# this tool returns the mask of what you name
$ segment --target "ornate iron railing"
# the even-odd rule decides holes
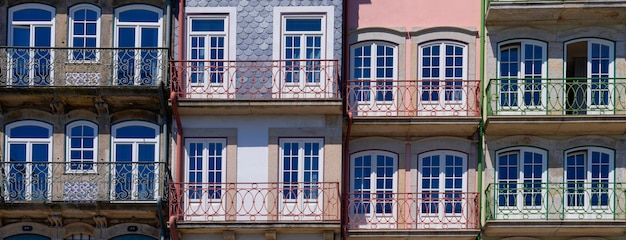
[[[524,79],[508,78],[506,79],[491,79],[486,89],[488,114],[492,116],[505,115],[533,115],[554,116],[577,115],[626,115],[626,79],[622,78],[575,78],[553,79]]]
[[[59,162],[1,162],[2,172],[1,179],[2,185],[0,201],[9,202],[75,202],[82,203],[107,201],[116,202],[145,202],[154,201],[159,197],[165,195],[167,180],[165,163],[154,162],[150,163],[144,162],[69,163]]]
[[[4,87],[49,86],[77,86],[156,86],[160,81],[164,81],[167,71],[168,52],[166,48],[40,48],[18,47],[0,47],[0,86]]]
[[[249,222],[285,222],[300,221],[307,222],[340,221],[340,207],[339,182],[295,183],[288,183],[278,182],[276,183],[223,183],[219,184],[209,183],[170,183],[170,214],[179,218],[183,222],[196,222],[217,221],[230,222],[234,221]]]
[[[454,117],[469,116],[480,117],[480,87],[478,80],[349,80],[347,92],[348,102],[348,111],[353,113],[353,116],[383,116],[387,117],[428,116],[449,116]]]
[[[288,60],[264,61],[171,61],[171,91],[179,93],[180,98],[203,99],[212,99],[216,100],[227,99],[338,99],[338,60],[319,60]]]
[[[584,182],[577,180],[561,183],[545,183],[539,182],[511,183],[503,182],[490,184],[486,190],[486,220],[534,220],[557,221],[568,221],[626,220],[626,188],[623,183],[603,182]]]
[[[373,193],[350,193],[348,201],[349,214],[348,219],[348,229],[393,229],[416,230],[477,229],[478,229],[479,217],[479,210],[478,193],[446,192],[393,193],[389,192]]]

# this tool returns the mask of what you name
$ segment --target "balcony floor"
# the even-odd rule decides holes
[[[441,230],[437,231],[429,230],[413,230],[409,231],[405,230],[348,230],[348,239],[352,240],[365,239],[426,239],[449,240],[475,240],[480,231],[478,229],[474,230],[451,230]]]
[[[525,221],[515,220],[511,221],[501,220],[488,220],[483,228],[485,235],[490,237],[517,236],[542,237],[571,236],[596,236],[600,237],[621,236],[626,233],[626,221],[622,220],[613,221],[609,220],[603,221]]]
[[[517,25],[548,24],[552,25],[557,24],[577,23],[600,24],[620,23],[626,20],[626,1],[622,0],[605,0],[583,1],[578,0],[560,1],[522,1],[500,0],[496,1],[492,0],[488,8],[486,17],[487,25]]]
[[[522,134],[541,135],[588,135],[592,134],[613,135],[621,135],[626,133],[626,116],[616,116],[598,115],[594,116],[582,115],[570,116],[489,116],[486,121],[485,126],[485,134],[500,136],[507,135],[518,135]]]
[[[431,136],[453,136],[466,137],[471,136],[475,133],[479,126],[480,121],[480,117],[411,117],[407,118],[401,117],[354,117],[351,132],[351,136],[422,136],[426,137]]]
[[[318,99],[308,100],[304,99],[300,100],[296,99],[290,100],[216,100],[190,99],[178,99],[178,107],[181,115],[204,115],[208,114],[215,115],[243,115],[266,114],[270,115],[275,114],[291,114],[295,115],[302,114],[342,114],[342,103],[340,99]]]

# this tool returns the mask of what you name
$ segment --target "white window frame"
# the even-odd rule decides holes
[[[5,173],[10,174],[11,168],[13,166],[9,158],[10,154],[10,145],[13,143],[22,144],[26,145],[26,162],[23,163],[26,165],[25,179],[25,197],[24,201],[28,201],[32,200],[32,187],[26,186],[26,184],[32,181],[32,147],[33,144],[48,144],[48,163],[47,170],[48,168],[47,179],[47,194],[46,198],[47,200],[51,199],[53,190],[52,187],[52,166],[49,164],[52,162],[53,144],[53,126],[50,124],[33,120],[22,120],[5,125],[5,134],[4,138],[5,142],[4,147],[4,154],[5,158],[3,162],[8,163],[3,170]],[[24,126],[35,126],[44,128],[48,130],[48,138],[12,138],[11,133],[12,129]],[[15,201],[10,199],[10,187],[5,185],[4,188],[5,201]]]
[[[523,190],[526,179],[524,175],[525,160],[524,153],[541,154],[542,175],[541,173],[541,183],[547,184],[547,171],[548,151],[540,148],[526,146],[524,147],[510,147],[496,151],[496,164],[495,172],[494,195],[489,197],[494,197],[495,218],[500,219],[541,219],[545,217],[545,204],[549,201],[546,190],[549,186],[543,186],[540,193],[542,201],[540,206],[524,206],[525,194]],[[519,156],[516,164],[518,177],[516,180],[516,195],[515,193],[516,200],[514,206],[500,206],[496,203],[500,198],[500,184],[513,184],[511,183],[501,183],[499,178],[500,164],[500,156],[509,155],[515,153]],[[509,197],[514,195],[505,193],[503,193]]]
[[[66,126],[66,154],[65,171],[68,173],[96,173],[97,171],[98,144],[98,125],[92,122],[83,120],[78,120],[71,123]],[[71,140],[73,139],[71,132],[74,127],[79,127],[81,126],[90,127],[94,129],[93,143],[93,148],[90,149],[81,147],[77,148],[72,148],[71,144]],[[71,158],[71,153],[74,149],[82,152],[84,150],[89,150],[93,151],[93,165],[92,169],[88,170],[72,170],[71,167],[72,163]],[[79,165],[85,164],[84,160]]]
[[[115,8],[114,11],[114,26],[113,30],[114,42],[114,48],[119,48],[119,38],[118,34],[120,27],[133,28],[135,29],[135,44],[134,48],[141,48],[141,29],[145,27],[148,28],[158,28],[157,33],[159,37],[156,48],[162,48],[163,44],[162,38],[163,34],[163,9],[152,6],[143,4],[134,4]],[[144,10],[156,13],[158,14],[158,22],[123,22],[119,20],[119,14],[129,10]],[[141,84],[141,66],[142,68],[141,59],[141,54],[135,54],[135,76],[133,76],[133,85]],[[155,78],[154,80],[162,79],[162,71],[157,69]],[[164,64],[161,54],[159,52],[159,57],[158,61],[160,65]],[[114,77],[116,81],[115,84],[119,84],[116,77]],[[116,75],[117,69],[115,69],[114,74]],[[152,84],[157,84],[157,82],[153,82]],[[117,57],[113,58],[117,61]],[[115,67],[119,64],[115,63]]]
[[[131,162],[127,163],[137,165],[138,161],[138,145],[143,144],[154,144],[155,149],[154,162],[154,173],[155,177],[154,182],[154,201],[159,196],[162,176],[159,175],[160,171],[160,153],[160,128],[156,124],[144,121],[127,121],[112,125],[111,130],[111,158],[110,162],[112,163],[111,167],[112,181],[114,181],[116,176],[116,157],[115,159],[118,144],[128,144],[132,145],[132,151]],[[139,126],[151,128],[155,130],[155,138],[118,138],[116,137],[118,129],[130,126]],[[116,202],[135,201],[136,200],[137,187],[137,183],[133,182],[131,189],[131,196],[129,200],[116,200],[116,190],[115,183],[111,183],[111,200]],[[137,172],[138,171],[137,167],[132,167],[133,177],[138,175]],[[151,201],[149,200],[140,200],[143,201]]]
[[[497,88],[489,94],[496,94],[495,99],[498,99],[495,103],[499,115],[518,115],[522,114],[527,115],[538,115],[545,114],[546,109],[548,104],[547,99],[548,89],[546,80],[547,76],[547,64],[548,44],[542,41],[526,39],[516,39],[499,43],[497,50],[497,69],[498,82],[492,85],[492,87]],[[541,106],[529,105],[531,106],[526,106],[524,97],[525,93],[525,86],[524,79],[526,74],[532,74],[525,72],[525,58],[526,60],[525,47],[528,45],[537,46],[542,48],[541,85],[541,91],[540,96]],[[500,75],[501,71],[500,71],[502,59],[501,51],[508,48],[515,48],[519,49],[517,62],[518,66],[517,77],[517,84],[510,85],[509,90],[512,85],[517,87],[516,95],[517,106],[501,106],[501,97],[502,79],[507,78]]]
[[[68,47],[72,48],[75,47],[73,41],[74,35],[74,31],[75,15],[77,11],[82,10],[88,10],[95,11],[97,15],[96,26],[96,35],[94,36],[96,39],[96,46],[93,48],[100,48],[101,40],[101,9],[95,5],[86,3],[83,3],[72,6],[69,10],[68,29]],[[77,50],[70,50],[68,54],[68,59],[71,63],[72,61],[79,62],[99,62],[100,56],[100,51],[95,49],[95,59],[91,60],[77,60],[73,59],[73,51]],[[85,32],[82,37],[89,36]],[[89,22],[86,19],[83,23]]]
[[[186,153],[185,156],[186,160],[185,177],[185,182],[196,185],[202,185],[202,187],[221,186],[222,190],[221,191],[225,191],[226,187],[226,175],[227,177],[226,164],[227,160],[226,155],[226,139],[222,138],[185,138],[185,149]],[[222,144],[221,153],[221,178],[221,182],[209,182],[208,179],[209,172],[208,165],[209,167],[208,158],[210,157],[208,154],[208,144],[215,144],[217,143]],[[190,179],[190,153],[190,144],[203,144],[202,155],[202,163],[204,168],[198,171],[204,175],[200,181],[191,182]],[[207,197],[202,197],[202,199],[207,199],[210,201],[220,201],[220,199],[213,198]],[[194,199],[189,201],[192,202],[197,201]],[[221,195],[226,194],[222,192]]]
[[[354,91],[355,103],[350,104],[351,109],[356,106],[359,112],[365,112],[368,116],[375,115],[379,115],[396,114],[398,102],[397,96],[398,76],[398,45],[381,41],[368,41],[355,44],[350,47],[350,73],[351,79],[355,81],[349,88]],[[377,72],[378,66],[376,57],[379,57],[376,50],[377,46],[390,47],[394,50],[391,57],[393,57],[393,71],[391,79],[383,78],[383,86],[378,86],[378,81],[382,79],[377,78]],[[367,46],[371,47],[370,57],[371,64],[369,68],[370,74],[369,78],[364,77],[358,78],[354,75],[355,71],[357,70],[355,65],[356,59],[355,50]],[[383,95],[390,91],[392,95],[392,100],[385,100],[384,95],[382,100],[377,100],[378,89],[382,89]],[[358,90],[355,88],[364,88],[364,83],[369,80],[369,91]],[[364,100],[359,100],[361,94],[367,94],[368,99]],[[384,83],[388,82],[391,81],[392,85],[385,85]]]
[[[334,23],[335,19],[334,12],[334,6],[299,6],[295,7],[274,7],[273,16],[273,27],[274,31],[273,38],[273,60],[285,60],[285,35],[301,34],[301,36],[313,35],[312,34],[321,36],[321,54],[319,60],[327,60],[333,57],[334,45]],[[276,68],[273,76],[280,78],[280,80],[274,81],[272,88],[274,93],[282,92],[286,92],[287,96],[292,95],[300,98],[305,97],[314,97],[316,91],[322,90],[329,91],[330,86],[324,86],[329,84],[325,80],[324,72],[328,72],[332,73],[332,68],[321,69],[320,78],[320,82],[308,82],[305,76],[307,71],[299,70],[299,82],[286,82],[285,77],[286,73],[282,70]],[[310,31],[300,32],[287,32],[285,27],[287,19],[321,19],[321,31],[317,32]],[[301,53],[299,60],[302,68],[304,68],[306,55]],[[306,49],[306,44],[300,46],[302,50]],[[279,63],[278,68],[283,68],[283,63]],[[302,38],[301,41],[305,42],[307,38]],[[293,61],[299,61],[294,59]]]

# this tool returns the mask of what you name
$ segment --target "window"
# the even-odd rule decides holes
[[[351,83],[356,86],[352,87],[355,100],[359,102],[370,102],[380,104],[390,104],[394,97],[394,93],[393,88],[394,82],[397,78],[397,47],[388,43],[380,42],[369,42],[367,43],[359,44],[352,47],[351,53],[352,57],[352,77],[355,81]]]
[[[112,200],[155,200],[159,190],[159,166],[157,163],[158,155],[159,129],[157,125],[139,121],[131,121],[116,124],[112,128],[112,147],[113,165],[112,170],[113,174],[112,179],[114,188],[112,188]]]
[[[116,77],[118,85],[149,85],[153,86],[157,84],[161,76],[160,71],[163,67],[161,62],[163,57],[160,49],[162,36],[162,10],[151,6],[143,5],[132,5],[128,6],[120,7],[115,10],[115,36],[114,47],[119,48],[125,48],[117,50],[116,59]]]
[[[51,85],[53,80],[54,60],[54,53],[50,47],[54,47],[54,34],[55,10],[53,7],[41,4],[31,3],[26,4],[22,4],[9,8],[9,31],[8,42],[10,47],[8,54],[12,63],[9,75],[11,79],[10,85]]]
[[[66,171],[71,172],[95,172],[96,168],[94,164],[96,162],[97,146],[98,126],[93,123],[85,121],[77,121],[70,124],[66,127],[66,143],[67,147],[66,158]]]
[[[280,143],[281,149],[281,168],[283,188],[282,195],[283,199],[317,199],[319,193],[318,190],[319,186],[318,183],[322,182],[322,163],[323,139],[281,139]]]
[[[423,109],[433,110],[442,109],[442,107],[453,103],[457,104],[465,100],[464,89],[468,87],[464,85],[463,80],[467,78],[467,46],[463,44],[451,42],[437,42],[427,44],[420,47],[420,75],[419,82],[421,86],[419,98]],[[427,106],[425,105],[431,105],[436,107]]]
[[[547,152],[541,149],[526,147],[516,147],[502,150],[497,152],[497,191],[498,197],[497,202],[500,212],[507,213],[508,218],[523,218],[522,213],[527,217],[531,214],[542,214],[543,210],[542,206],[546,205],[544,193],[547,188],[546,176]]]
[[[566,152],[565,169],[565,176],[566,186],[565,199],[566,211],[575,215],[581,211],[596,216],[593,211],[597,209],[601,213],[611,214],[610,211],[603,211],[602,209],[610,208],[614,192],[613,185],[614,154],[613,150],[596,147],[591,147],[587,148],[578,148]]]
[[[463,214],[465,206],[466,196],[466,165],[467,159],[466,154],[453,151],[434,151],[418,155],[419,163],[418,186],[419,198],[421,202],[419,214],[423,217],[432,216],[442,220],[444,216],[451,216]]]
[[[508,42],[500,45],[499,56],[499,80],[497,84],[499,93],[499,108],[504,111],[521,112],[529,113],[533,111],[540,111],[545,110],[546,100],[546,90],[543,82],[546,77],[546,49],[547,47],[545,43],[536,41],[526,40],[522,41]]]
[[[72,48],[86,48],[84,49],[73,49],[70,55],[70,60],[87,61],[92,61],[97,60],[98,52],[95,48],[100,47],[100,15],[101,13],[100,8],[90,4],[79,4],[70,8],[69,13],[69,39],[68,46]]]
[[[190,83],[194,86],[205,87],[208,85],[221,84],[224,82],[224,65],[228,55],[227,51],[229,46],[227,32],[229,29],[227,26],[228,20],[228,16],[200,17],[193,16],[189,18],[189,34],[188,41],[189,51],[188,56],[191,61]]]
[[[223,139],[186,139],[187,155],[188,160],[186,165],[187,167],[186,182],[189,182],[189,199],[221,199],[226,177],[225,175],[226,171],[225,165],[226,163],[225,153],[226,141]]]
[[[52,147],[52,125],[36,121],[27,120],[13,123],[7,125],[5,131],[6,135],[5,140],[5,156],[9,156],[5,161],[4,175],[6,179],[4,182],[5,200],[12,201],[43,201],[50,198],[51,174],[51,168],[49,165],[51,161]]]
[[[372,217],[395,215],[394,204],[394,193],[397,193],[397,155],[388,152],[378,151],[368,151],[355,154],[351,157],[351,191],[350,198],[352,214],[358,214],[369,215]]]
[[[277,34],[274,41],[279,49],[274,48],[274,55],[277,60],[282,60],[282,69],[280,74],[282,91],[286,92],[302,94],[311,93],[316,90],[325,89],[325,72],[329,70],[326,62],[328,58],[333,56],[332,52],[333,48],[334,7],[330,6],[319,6],[315,7],[274,7],[274,29],[280,29],[280,35]]]

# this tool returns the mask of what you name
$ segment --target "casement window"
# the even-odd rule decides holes
[[[116,124],[112,126],[112,173],[113,171],[111,196],[112,200],[128,201],[135,200],[155,200],[158,195],[160,178],[159,173],[159,166],[157,162],[159,158],[159,129],[157,125],[150,123],[139,121],[130,121]]]
[[[350,196],[351,210],[351,214],[364,215],[364,219],[386,217],[392,218],[397,214],[394,208],[394,193],[397,193],[397,155],[392,153],[381,151],[367,151],[354,154],[351,158],[351,192]]]
[[[281,169],[282,195],[283,199],[288,200],[317,199],[319,195],[319,183],[322,182],[323,154],[323,140],[318,138],[308,138],[298,139],[286,138],[280,140],[280,155],[281,159],[280,164]]]
[[[190,83],[192,86],[205,87],[212,85],[221,85],[224,81],[225,61],[228,57],[229,38],[228,33],[229,29],[228,25],[229,21],[229,16],[218,16],[193,16],[189,17],[188,36],[188,58],[191,62]]]
[[[53,84],[54,68],[54,53],[50,47],[54,47],[55,31],[55,10],[52,6],[34,3],[27,3],[14,6],[9,9],[8,39],[9,49],[8,56],[12,64],[8,75],[10,79],[9,84],[14,85],[48,85]]]
[[[435,42],[420,46],[420,50],[419,55],[420,59],[419,68],[419,100],[420,108],[427,110],[444,110],[446,105],[455,104],[463,104],[467,99],[467,84],[462,81],[467,79],[467,68],[468,60],[467,45],[454,42]]]
[[[462,153],[453,151],[433,151],[419,155],[418,193],[421,200],[420,216],[425,217],[433,216],[440,220],[447,216],[451,216],[463,214],[467,205],[466,192],[467,178],[466,174],[467,170],[467,155]]]
[[[586,147],[584,148],[578,148],[566,151],[565,156],[566,157],[564,169],[565,173],[565,196],[564,203],[567,211],[566,215],[573,214],[569,217],[575,217],[579,214],[587,214],[594,217],[599,214],[609,214],[612,212],[605,209],[612,208],[615,194],[614,183],[614,151],[609,149],[597,147]]]
[[[130,5],[115,9],[115,18],[114,47],[119,49],[115,53],[116,66],[115,70],[117,85],[156,85],[161,76],[162,62],[163,60],[162,51],[158,48],[162,46],[162,41],[163,37],[162,30],[163,12],[161,9],[146,5]]]
[[[509,41],[499,45],[498,62],[498,75],[499,79],[497,83],[498,87],[498,104],[501,111],[508,112],[515,114],[519,113],[532,114],[533,111],[544,111],[547,103],[545,82],[546,74],[547,44],[538,41],[530,40],[525,40],[521,41]]]
[[[190,200],[206,201],[208,199],[221,199],[226,177],[226,160],[225,151],[226,143],[225,139],[214,139],[195,138],[191,139],[186,139],[187,163],[185,164],[186,168],[186,182],[190,183],[188,196]]]
[[[71,50],[71,54],[69,56],[70,60],[81,61],[96,61],[100,55],[96,48],[100,48],[100,30],[101,12],[100,8],[90,4],[79,4],[70,8],[69,13],[69,37],[68,46],[71,48],[77,48]]]
[[[614,99],[616,94],[615,91],[614,72],[615,56],[615,43],[610,41],[599,39],[578,39],[565,44],[566,73],[565,92],[565,114],[604,114],[605,112],[613,114],[614,102],[619,101]]]
[[[397,46],[383,42],[367,42],[352,46],[351,51],[351,65],[352,69],[351,74],[353,79],[351,88],[356,96],[351,96],[358,102],[360,107],[363,104],[375,105],[382,104],[392,104],[394,96],[394,80],[397,80],[397,66],[398,62],[397,55],[398,53]]]
[[[51,175],[52,169],[50,165],[52,157],[52,125],[36,121],[26,120],[16,122],[6,125],[5,130],[5,154],[6,157],[3,171],[5,179],[3,192],[4,191],[5,200],[10,201],[44,201],[50,199]]]
[[[498,211],[495,216],[506,216],[509,218],[527,218],[533,214],[538,214],[538,217],[545,213],[543,206],[546,204],[545,194],[547,187],[547,151],[541,149],[529,147],[515,147],[501,150],[496,153],[497,157],[497,180],[496,184],[497,192],[497,203]]]
[[[79,173],[82,172],[96,172],[96,158],[98,151],[97,145],[98,141],[98,126],[92,122],[84,121],[76,121],[67,125],[66,130],[66,171]]]

